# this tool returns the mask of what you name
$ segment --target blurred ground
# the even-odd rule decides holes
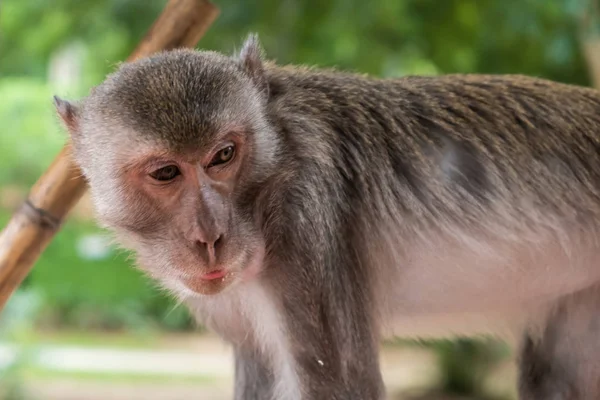
[[[209,334],[197,335],[166,335],[152,341],[150,349],[141,343],[131,346],[109,339],[106,345],[61,345],[51,337],[42,344],[27,345],[29,372],[22,375],[20,390],[26,400],[106,400],[143,400],[231,399],[233,371],[231,351],[217,338]],[[424,346],[382,346],[382,361],[384,379],[391,400],[460,400],[456,398],[426,395],[428,390],[439,380],[439,370],[434,352]],[[500,395],[510,393],[513,382],[514,368],[506,362],[490,375],[489,393]],[[8,353],[17,349],[6,344],[0,346],[0,362],[9,358]]]

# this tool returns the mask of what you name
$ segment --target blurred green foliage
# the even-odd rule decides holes
[[[222,13],[201,42],[201,48],[230,52],[250,30],[259,33],[270,57],[283,63],[294,62],[337,66],[380,75],[400,75],[409,73],[464,72],[525,73],[544,76],[563,81],[583,83],[587,81],[585,69],[580,56],[577,36],[579,19],[585,2],[574,0],[382,0],[371,2],[347,0],[261,0],[253,2],[234,0],[215,1]],[[0,70],[3,76],[45,76],[48,61],[54,52],[71,41],[82,41],[87,49],[85,86],[99,82],[115,63],[126,58],[163,7],[165,0],[3,0],[0,16],[1,39]]]

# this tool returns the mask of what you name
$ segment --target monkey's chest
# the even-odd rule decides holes
[[[287,345],[285,334],[285,322],[277,307],[274,300],[264,289],[259,282],[254,281],[243,285],[238,285],[232,290],[216,296],[193,299],[188,302],[191,310],[195,311],[196,318],[227,341],[237,346],[244,346],[270,348],[278,354],[285,354]]]

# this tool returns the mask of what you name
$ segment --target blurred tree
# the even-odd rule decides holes
[[[215,0],[223,12],[200,46],[204,48],[230,52],[234,46],[239,46],[244,35],[250,31],[257,31],[261,36],[269,56],[283,62],[305,63],[346,68],[379,75],[393,76],[411,73],[471,72],[525,73],[573,83],[588,84],[585,66],[577,41],[578,13],[582,12],[582,3],[576,0],[444,0],[381,0],[374,2],[351,0],[328,0],[284,1],[264,0],[245,2],[237,0]],[[166,3],[162,0],[3,0],[0,16],[0,73],[4,76],[44,76],[49,59],[54,52],[72,41],[82,41],[89,50],[86,75],[96,83],[131,51]]]

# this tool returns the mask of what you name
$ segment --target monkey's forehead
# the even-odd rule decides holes
[[[130,63],[124,64],[93,91],[88,100],[99,108],[129,107],[141,112],[145,104],[150,104],[154,108],[168,108],[170,104],[195,107],[199,105],[221,102],[228,97],[239,97],[243,92],[243,87],[252,85],[236,62],[232,59],[216,53],[187,50],[174,50]]]
[[[185,143],[198,140],[205,136],[217,131],[224,125],[243,125],[252,119],[252,114],[257,112],[253,105],[257,103],[257,94],[251,82],[233,59],[214,53],[185,50],[162,53],[153,57],[124,65],[115,73],[107,78],[84,102],[84,117],[93,124],[110,120],[146,135]]]

